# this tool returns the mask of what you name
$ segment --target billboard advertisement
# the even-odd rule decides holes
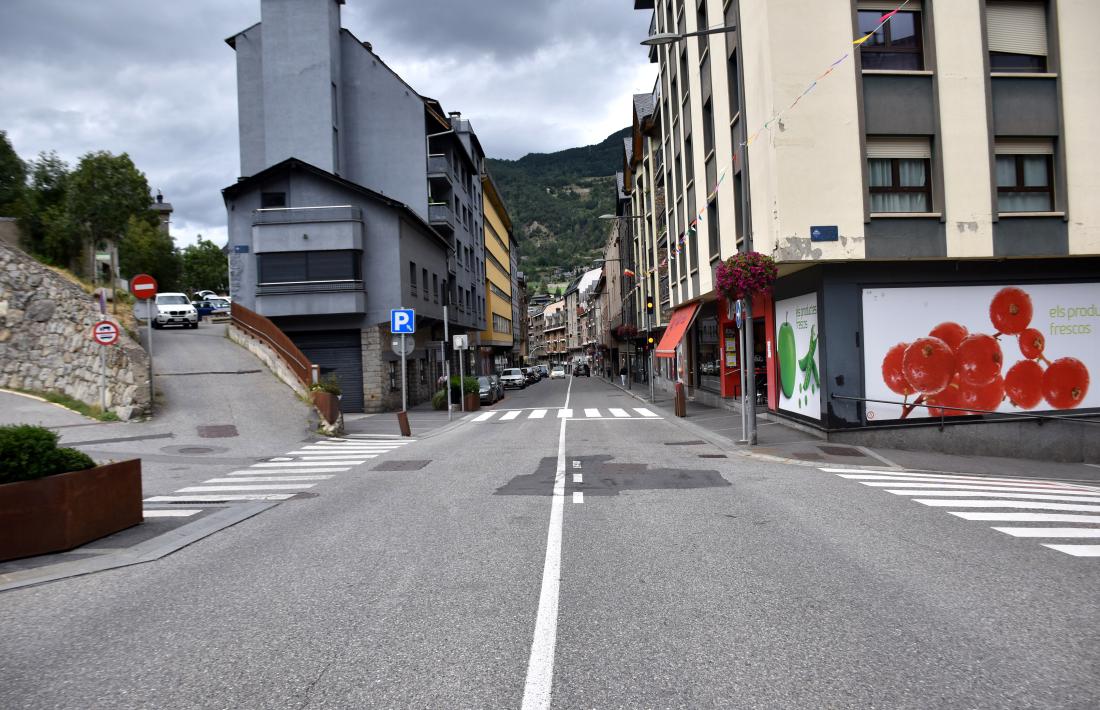
[[[1100,387],[1092,386],[1091,379],[1100,374],[1100,283],[882,288],[862,290],[865,397],[902,404],[866,403],[868,421],[975,415],[961,410],[1062,413],[1100,406]]]
[[[818,340],[818,304],[816,291],[801,296],[775,302],[775,321],[776,327],[775,342],[778,377],[778,409],[816,419],[821,419],[821,379]]]

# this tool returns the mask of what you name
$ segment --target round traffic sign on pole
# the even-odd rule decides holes
[[[153,277],[146,274],[140,274],[133,277],[130,282],[130,289],[135,298],[143,300],[153,298],[157,295],[157,282]]]
[[[743,311],[741,299],[737,299],[735,307],[735,319],[736,327],[740,330],[743,326]]]
[[[114,344],[119,339],[119,328],[115,323],[108,321],[99,321],[93,327],[93,339],[98,343],[105,346]]]
[[[391,348],[394,353],[399,356],[406,356],[413,351],[415,344],[412,340],[406,341],[404,337],[400,335],[392,337],[391,344]]]

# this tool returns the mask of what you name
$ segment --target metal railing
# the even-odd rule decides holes
[[[1063,421],[1081,424],[1100,425],[1100,420],[1084,418],[1095,415],[1090,414],[1074,415],[1057,415],[1010,412],[1000,412],[993,410],[979,409],[923,402],[920,398],[912,402],[885,400],[870,398],[831,394],[830,399],[840,400],[889,404],[902,407],[903,413],[907,414],[915,408],[920,407],[930,410],[935,409],[940,411],[939,424],[941,431],[946,420],[957,421],[972,421],[1001,422],[1015,419],[1020,420],[1036,421],[1040,425],[1045,421]],[[984,414],[995,415],[999,418],[995,420],[961,420],[954,418],[960,415],[946,415],[947,411],[958,412],[962,414]],[[929,419],[934,421],[936,417],[930,415]]]
[[[342,280],[334,281],[286,282],[256,285],[256,296],[262,296],[297,294],[345,292],[358,292],[364,290],[364,282],[360,280]]]
[[[429,203],[429,222],[433,225],[438,225],[442,224],[454,229],[454,216],[452,208],[449,203]]]
[[[361,209],[350,205],[306,207],[292,208],[267,208],[254,210],[254,224],[291,224],[340,221],[362,221]]]
[[[283,332],[268,319],[234,302],[231,306],[231,317],[233,325],[252,336],[261,340],[271,347],[304,386],[308,389],[319,381],[319,366],[313,364]]]
[[[452,176],[451,167],[446,155],[442,154],[430,154],[428,157],[428,171],[429,177],[432,177],[441,175],[451,180]]]

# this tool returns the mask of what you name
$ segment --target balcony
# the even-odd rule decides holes
[[[256,288],[256,312],[267,317],[292,316],[314,316],[338,314],[366,314],[366,293],[363,280],[342,280],[336,281],[292,282],[259,284]]]
[[[451,167],[446,155],[442,154],[430,154],[428,158],[427,175],[430,182],[435,182],[444,183],[450,188],[453,184],[453,177]]]
[[[448,203],[429,203],[429,223],[434,227],[444,229],[449,232],[453,233],[455,225],[452,206]]]
[[[317,207],[271,208],[255,210],[253,225],[264,224],[298,224],[314,222],[327,222],[362,221],[361,208],[350,206],[319,206]]]
[[[260,209],[254,211],[252,225],[253,249],[255,253],[313,250],[363,250],[364,227],[360,208],[349,206],[319,206],[312,207]]]

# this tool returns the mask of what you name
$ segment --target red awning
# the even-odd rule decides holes
[[[655,354],[657,358],[671,358],[675,356],[675,351],[697,314],[700,304],[694,303],[680,308],[673,312],[668,325],[662,338],[656,349]]]

